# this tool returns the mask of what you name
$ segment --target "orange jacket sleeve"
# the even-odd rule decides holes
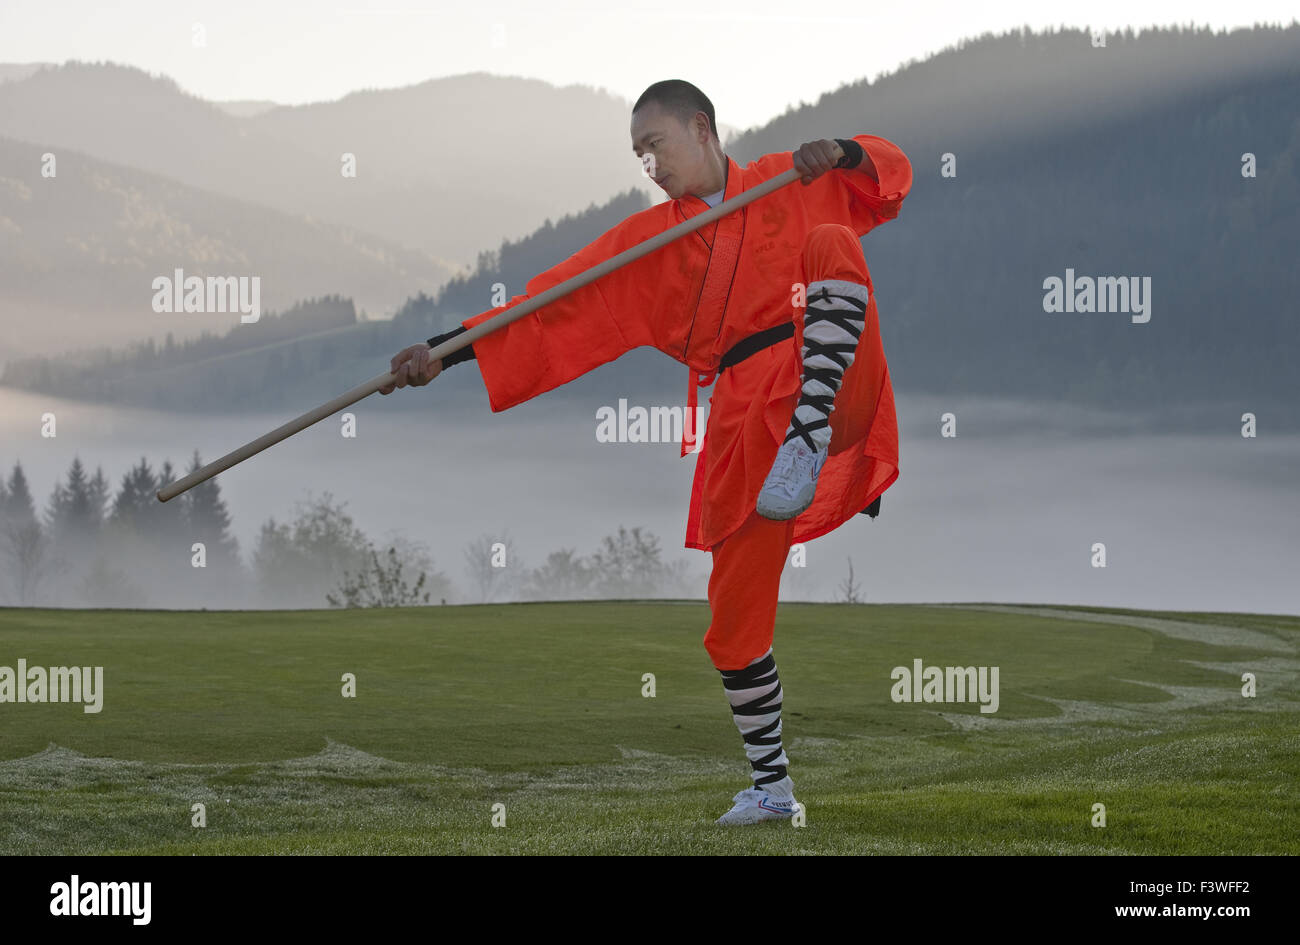
[[[806,189],[795,192],[812,194],[823,180],[829,179],[838,192],[837,204],[841,201],[849,206],[852,225],[859,236],[863,236],[877,225],[895,218],[912,185],[912,169],[908,158],[895,144],[879,136],[862,134],[851,137],[864,149],[879,177],[879,182],[865,169],[866,159],[856,167],[832,170]],[[784,151],[762,156],[754,165],[763,180],[772,177],[793,167],[793,151]]]
[[[912,170],[909,160],[895,144],[878,136],[862,134],[851,138],[861,145],[874,166],[879,178],[878,182],[864,169],[865,159],[858,167],[831,172],[842,183],[848,197],[855,228],[860,236],[881,223],[895,218],[912,185]]]
[[[625,353],[639,343],[628,343],[601,287],[602,279],[584,286],[472,342],[493,413],[502,411],[564,384]],[[508,304],[465,319],[462,323],[468,329],[537,295],[614,254],[609,249],[613,230],[557,265],[528,281],[524,294],[513,296]]]

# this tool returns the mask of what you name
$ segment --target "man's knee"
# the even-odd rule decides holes
[[[805,248],[821,244],[850,244],[860,246],[859,239],[852,229],[846,225],[838,223],[821,223],[811,226],[805,239]]]
[[[869,285],[869,273],[858,235],[848,225],[833,223],[823,223],[812,226],[805,239],[802,257],[803,269],[809,282],[836,279]]]

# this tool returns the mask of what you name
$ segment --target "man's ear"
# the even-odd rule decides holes
[[[698,138],[706,147],[712,137],[707,116],[702,112],[697,112],[694,117],[694,129]]]

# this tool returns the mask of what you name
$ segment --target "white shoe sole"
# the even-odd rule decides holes
[[[757,500],[756,507],[758,514],[771,520],[782,521],[794,518],[808,508],[812,503],[815,497],[815,484],[810,484],[800,491],[797,497],[797,504],[791,504],[784,502],[778,497],[770,496],[765,493],[760,492]]]
[[[759,807],[753,807],[734,813],[730,811],[718,819],[715,823],[722,825],[744,825],[774,820],[790,820],[799,806],[796,801],[794,808],[788,812],[777,812]]]

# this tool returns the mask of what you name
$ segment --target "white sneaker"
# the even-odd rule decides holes
[[[799,806],[797,801],[792,797],[788,799],[777,799],[760,788],[752,787],[738,792],[733,799],[734,806],[719,818],[715,823],[728,825],[743,824],[750,824],[768,820],[790,819]]]
[[[756,507],[760,515],[771,520],[784,521],[795,517],[811,505],[815,495],[817,478],[828,456],[828,446],[813,453],[802,438],[796,438],[782,444],[757,500]]]

